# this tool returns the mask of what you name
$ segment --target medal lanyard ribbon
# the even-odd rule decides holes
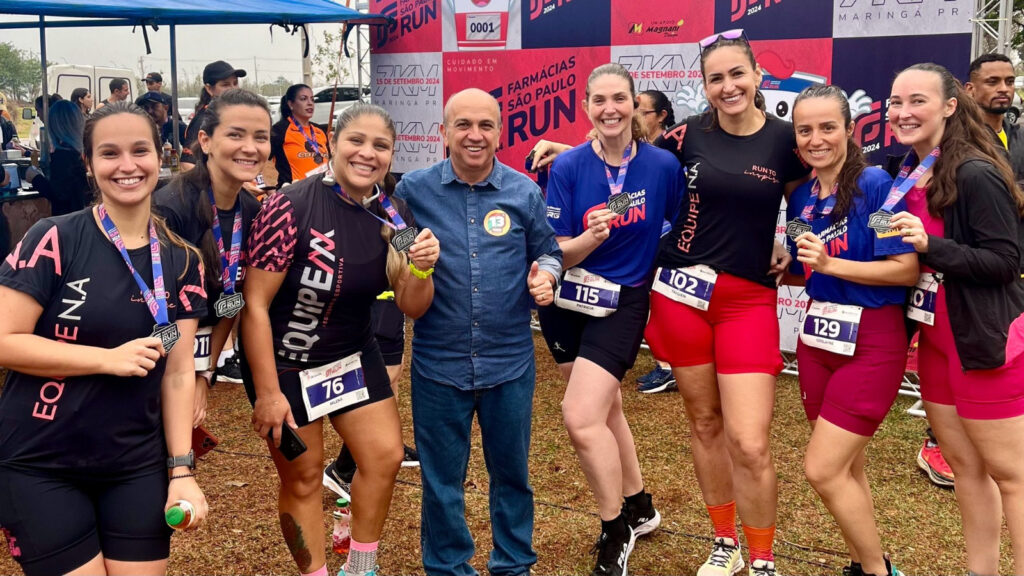
[[[815,179],[807,202],[800,215],[800,219],[807,223],[811,222],[813,218],[813,211],[818,202],[821,189],[820,181]],[[832,212],[836,204],[836,195],[838,188],[838,182],[833,184],[830,195],[825,198],[820,214],[825,217]]]
[[[306,132],[298,122],[290,115],[289,120],[302,135],[308,144],[313,147],[316,154],[321,154],[318,142],[317,141],[312,126],[309,127],[309,135],[307,136]]]
[[[918,165],[911,173],[911,165],[913,161],[909,155],[905,160],[897,177],[892,186],[880,211],[891,212],[895,206],[917,182],[923,175],[935,162],[941,155],[940,149],[937,145]]]
[[[151,261],[154,286],[152,290],[147,286],[145,281],[139,274],[132,263],[123,239],[109,215],[106,211],[104,205],[100,204],[96,209],[107,236],[117,249],[133,276],[142,294],[150,313],[160,327],[169,325],[166,298],[159,245],[159,241],[153,220],[149,220],[149,226]]]
[[[337,195],[350,201],[363,208],[365,212],[389,227],[397,231],[407,228],[407,225],[387,195],[382,191],[378,191],[378,199],[391,221],[385,219],[372,212],[361,202],[352,198],[341,188],[339,184],[334,184],[333,189]]]
[[[618,170],[617,177],[613,179],[609,168],[606,162],[603,162],[604,169],[612,197],[613,195],[621,194],[627,172],[633,142],[631,140],[624,150],[621,163]],[[603,144],[601,147],[603,153]]]
[[[240,252],[242,237],[242,215],[241,202],[238,202],[234,213],[230,248],[226,253],[225,249],[218,211],[212,189],[208,188],[208,197],[210,201],[213,215],[212,231],[221,260],[223,293],[230,295],[235,294],[235,286],[240,260]]]

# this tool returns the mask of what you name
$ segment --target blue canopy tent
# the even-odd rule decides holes
[[[177,63],[175,25],[228,24],[267,24],[284,27],[287,31],[305,30],[303,25],[311,23],[339,22],[349,24],[345,37],[359,24],[386,25],[389,18],[378,14],[364,14],[330,0],[195,0],[91,0],[85,1],[53,0],[3,0],[0,4],[0,14],[31,15],[38,16],[38,20],[0,23],[0,29],[39,28],[41,52],[43,93],[48,93],[46,66],[45,28],[55,27],[141,26],[148,50],[147,26],[157,30],[160,25],[169,26],[172,98],[177,101]],[[73,20],[46,21],[46,16],[78,18]],[[173,134],[177,141],[178,132],[176,116]],[[48,111],[47,99],[43,98],[45,116]],[[305,45],[308,51],[308,36]]]

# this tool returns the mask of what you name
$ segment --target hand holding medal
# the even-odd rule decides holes
[[[439,257],[439,242],[429,228],[425,228],[415,237],[415,241],[409,249],[408,254],[410,261],[418,270],[425,271],[433,268]]]
[[[893,215],[890,221],[890,226],[899,231],[904,243],[911,244],[918,253],[928,253],[928,235],[924,228],[924,225],[921,219],[907,212],[903,211]]]
[[[797,260],[815,272],[828,274],[827,269],[831,263],[831,259],[825,246],[821,239],[811,232],[806,232],[796,238],[796,245],[798,249]]]
[[[619,215],[607,209],[600,209],[591,211],[587,215],[587,229],[594,237],[599,242],[603,242],[608,239],[610,232],[610,222],[619,216]]]

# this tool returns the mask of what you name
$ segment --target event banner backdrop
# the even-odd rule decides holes
[[[671,99],[677,121],[707,109],[700,68],[698,41],[714,32],[742,28],[764,73],[761,87],[769,112],[789,121],[795,95],[812,84],[833,83],[844,88],[856,119],[856,137],[871,161],[880,165],[888,154],[903,153],[885,121],[890,83],[898,71],[912,63],[930,61],[945,65],[957,76],[964,79],[969,63],[974,0],[370,0],[370,10],[394,17],[391,27],[377,32],[371,44],[372,100],[390,110],[399,131],[393,171],[402,173],[428,166],[444,158],[445,148],[438,133],[445,99],[459,90],[474,86],[493,94],[500,104],[503,127],[498,159],[522,171],[525,156],[539,139],[580,143],[591,127],[583,108],[586,79],[593,67],[611,61],[620,63],[632,73],[638,90],[659,89]],[[783,287],[778,297],[784,349],[793,350],[807,300],[802,289]],[[780,213],[780,239],[784,221]]]

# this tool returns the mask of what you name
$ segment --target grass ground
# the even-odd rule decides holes
[[[211,504],[211,515],[201,530],[174,536],[169,570],[170,574],[291,574],[296,571],[278,530],[276,507],[277,476],[265,446],[249,427],[251,411],[241,386],[220,384],[211,392],[208,428],[222,440],[219,449],[201,459],[199,480]],[[645,395],[634,392],[633,379],[651,368],[651,357],[644,351],[623,386],[624,406],[636,439],[647,486],[664,518],[661,530],[640,541],[630,559],[631,574],[693,574],[709,552],[709,524],[693,474],[688,436],[679,393]],[[915,467],[915,458],[926,424],[903,413],[910,401],[901,397],[868,449],[868,474],[874,491],[876,512],[884,546],[892,552],[894,563],[908,574],[964,574],[966,570],[954,493],[934,487]],[[595,506],[561,422],[559,403],[565,386],[538,335],[538,375],[534,408],[531,472],[536,501],[534,545],[539,557],[534,574],[588,574],[593,558],[587,554],[599,530]],[[803,477],[802,459],[808,433],[795,377],[783,376],[779,382],[772,442],[780,489],[776,555],[780,574],[804,575],[839,574],[845,562],[844,547],[835,524]],[[382,574],[421,574],[419,532],[421,490],[418,469],[402,469],[381,543]],[[476,428],[466,485],[467,520],[478,547],[472,565],[485,574],[490,543],[487,498],[488,483]],[[412,438],[407,378],[403,378],[400,405],[407,440]],[[17,573],[19,569],[5,552],[0,552],[0,574]],[[336,454],[340,441],[330,437],[324,453]],[[342,558],[328,557],[332,575],[340,566]],[[325,534],[329,529],[329,516],[325,513]]]

